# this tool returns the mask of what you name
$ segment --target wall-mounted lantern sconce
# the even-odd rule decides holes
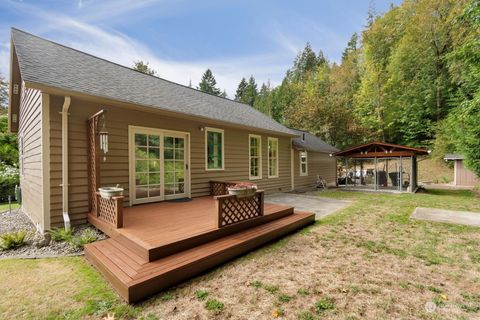
[[[203,126],[199,126],[199,131],[203,132],[204,131],[204,127]]]

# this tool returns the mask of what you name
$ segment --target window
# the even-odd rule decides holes
[[[224,170],[224,141],[223,137],[224,135],[224,131],[220,129],[206,128],[205,138],[206,142],[206,170]]]
[[[304,176],[308,175],[308,156],[306,151],[302,151],[304,152],[300,152],[300,176]]]
[[[278,177],[278,139],[269,137],[268,140],[268,177],[270,178],[274,178]]]
[[[261,136],[251,134],[249,137],[249,175],[250,179],[261,179],[262,175],[262,170],[261,147]]]

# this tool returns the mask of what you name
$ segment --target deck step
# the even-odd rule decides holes
[[[142,257],[120,242],[113,238],[93,243],[85,246],[85,256],[109,281],[122,298],[131,303],[137,302],[162,290],[203,272],[253,249],[314,222],[316,216],[311,213],[296,212],[280,218],[219,238],[210,241],[151,262],[145,261]]]
[[[294,213],[294,208],[285,206],[280,209],[276,208],[274,212],[271,212],[263,216],[239,223],[218,229],[213,229],[207,232],[203,232],[196,235],[191,235],[184,239],[180,239],[172,242],[156,246],[150,246],[144,243],[141,239],[137,239],[125,236],[119,232],[113,233],[110,236],[126,247],[135,252],[146,261],[154,261],[180,251],[183,251],[226,236],[230,234],[238,232],[263,224],[268,223],[274,220],[283,218]]]

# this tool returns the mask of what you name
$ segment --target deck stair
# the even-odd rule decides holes
[[[117,234],[106,240],[99,241],[85,246],[85,256],[109,281],[122,298],[131,303],[139,301],[164,289],[201,273],[222,263],[314,222],[315,215],[311,213],[299,212],[294,212],[293,208],[285,207],[286,208],[253,223],[245,223],[230,227],[224,231],[220,229],[204,233],[153,248],[147,248],[123,235]]]

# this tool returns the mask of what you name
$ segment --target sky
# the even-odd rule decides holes
[[[385,12],[392,4],[400,4],[400,0],[203,0],[68,0],[63,1],[17,0],[0,0],[0,73],[8,79],[10,48],[10,28],[14,27],[114,62],[131,67],[134,61],[140,60],[147,61],[160,77],[182,84],[196,86],[205,70],[210,67],[217,81],[217,86],[226,90],[231,99],[242,77],[254,76],[258,83],[270,81],[272,86],[278,85],[300,50],[309,42],[317,53],[321,49],[330,61],[339,62],[343,50],[354,31],[360,33],[364,28],[369,7],[373,7],[377,13]]]

